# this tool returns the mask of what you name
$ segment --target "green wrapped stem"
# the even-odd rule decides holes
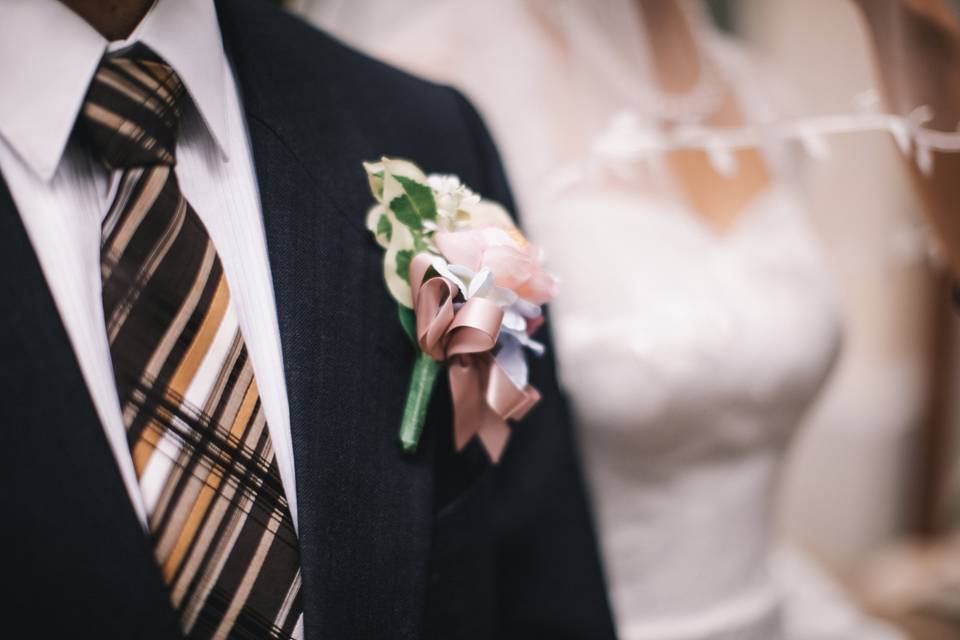
[[[416,450],[423,428],[427,411],[437,375],[442,365],[425,353],[419,352],[414,366],[403,415],[400,431],[400,438],[404,451],[411,453]]]

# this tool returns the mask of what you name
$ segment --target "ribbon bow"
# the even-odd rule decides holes
[[[434,257],[429,254],[419,253],[410,263],[410,280],[416,320],[418,345],[422,351],[438,362],[446,362],[454,412],[454,440],[457,451],[462,450],[474,435],[478,436],[493,462],[498,462],[511,433],[506,420],[520,420],[541,399],[538,391],[530,385],[520,389],[497,363],[491,352],[496,345],[504,312],[495,302],[479,297],[472,297],[456,308],[454,302],[460,287],[448,278],[439,275],[426,278]]]

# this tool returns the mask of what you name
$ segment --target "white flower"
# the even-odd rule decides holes
[[[444,175],[432,174],[427,177],[427,184],[433,189],[438,211],[438,227],[447,230],[453,230],[462,226],[468,221],[473,209],[480,201],[480,197],[460,182],[458,177],[451,175]]]
[[[530,337],[527,331],[527,318],[532,319],[541,316],[541,307],[518,298],[514,303],[505,309],[500,333],[495,351],[495,359],[497,363],[506,373],[517,388],[522,389],[527,386],[529,377],[529,370],[524,352],[525,347],[538,356],[542,355],[545,351],[544,345]]]
[[[483,268],[477,271],[462,265],[449,263],[440,256],[436,256],[430,265],[442,276],[456,284],[465,300],[477,297],[488,299],[500,306],[505,312],[515,306],[519,299],[516,293],[511,290],[496,286],[494,276],[491,270],[487,268]]]

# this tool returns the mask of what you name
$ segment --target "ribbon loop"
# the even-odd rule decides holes
[[[489,300],[475,297],[467,301],[457,312],[449,328],[449,336],[446,353],[448,358],[459,355],[488,352],[495,347],[504,313],[497,304]]]
[[[455,316],[453,301],[457,291],[456,286],[442,278],[436,277],[430,279],[420,287],[415,305],[418,344],[421,350],[435,360],[443,362],[446,358],[445,345],[450,327],[454,320]]]

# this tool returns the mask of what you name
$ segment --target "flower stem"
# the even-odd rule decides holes
[[[404,451],[411,453],[416,450],[423,428],[429,403],[436,378],[440,368],[440,364],[425,353],[419,352],[413,369],[400,429],[400,438]]]

